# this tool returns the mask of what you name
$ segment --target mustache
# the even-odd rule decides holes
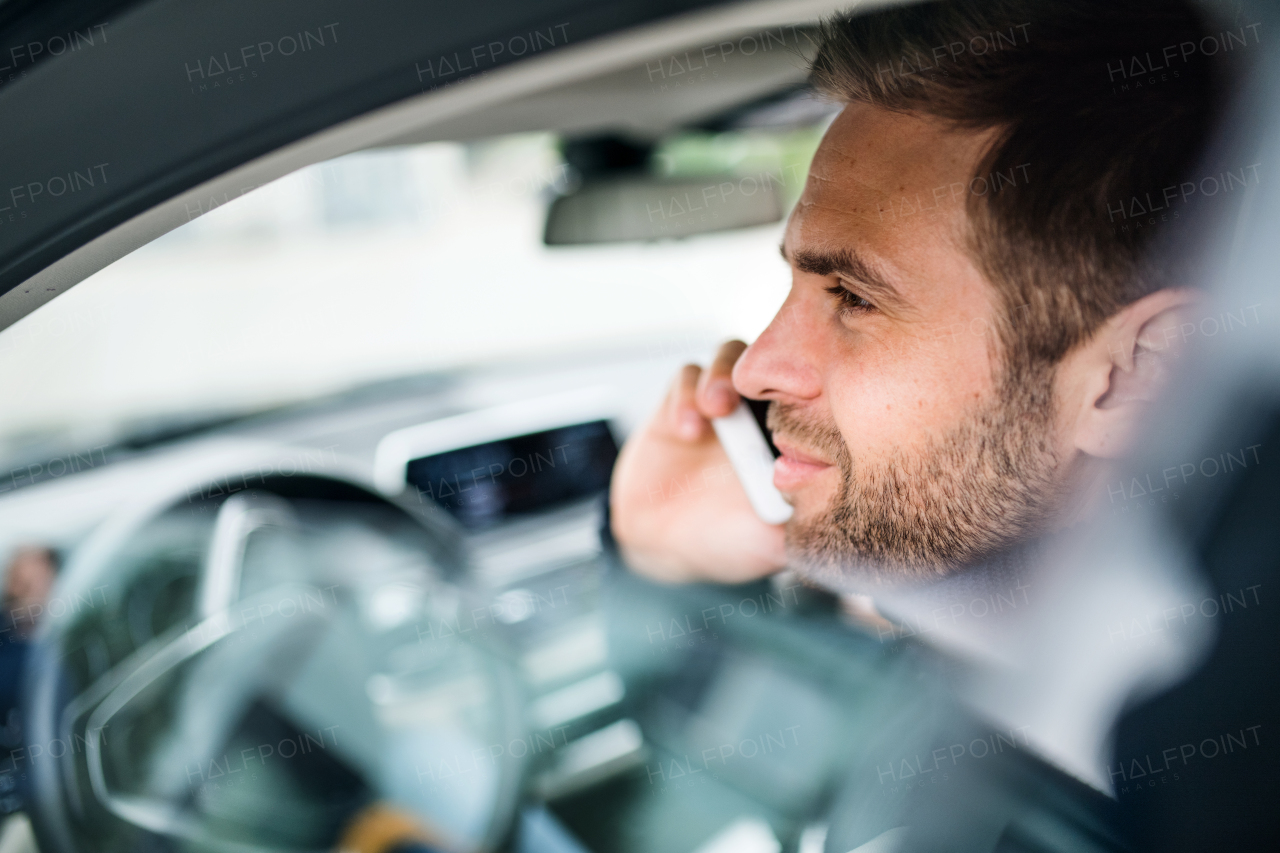
[[[771,432],[813,451],[836,464],[844,470],[851,468],[851,457],[843,436],[832,421],[823,418],[795,404],[781,403],[774,401],[769,404],[765,423]]]

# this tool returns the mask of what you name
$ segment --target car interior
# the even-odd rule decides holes
[[[1031,753],[1013,722],[973,710],[1008,700],[999,690],[979,702],[955,695],[965,664],[929,653],[916,637],[859,622],[847,601],[786,572],[749,584],[662,585],[630,573],[610,537],[607,492],[619,447],[657,405],[680,364],[707,361],[719,339],[759,335],[787,292],[778,239],[822,133],[840,109],[807,83],[819,19],[851,6],[826,2],[376,4],[106,2],[32,3],[0,2],[2,44],[54,44],[49,33],[91,33],[73,55],[9,55],[19,77],[0,84],[0,110],[16,118],[2,172],[17,187],[102,163],[98,181],[57,207],[28,192],[0,231],[0,553],[38,543],[62,562],[31,647],[17,733],[0,763],[0,852],[366,850],[369,821],[445,850],[535,853],[845,853],[923,814],[937,849],[1221,849],[1272,834],[1275,615],[1260,605],[1219,621],[1191,675],[1124,708],[1107,767],[1254,724],[1241,764],[1206,761],[1181,784],[1119,793],[1096,805],[1082,782]],[[1153,472],[1239,446],[1268,448],[1275,425],[1274,287],[1268,279],[1279,195],[1264,183],[1233,220],[1206,221],[1203,246],[1171,247],[1229,306],[1260,305],[1260,327],[1212,350],[1178,388],[1133,469]],[[1126,549],[1150,536],[1174,543],[1207,600],[1250,587],[1264,603],[1275,566],[1274,475],[1263,465],[1190,483],[1174,504],[1130,505],[1079,544],[1082,564],[1124,578]],[[1222,137],[1223,162],[1277,150],[1275,50],[1266,46]],[[1071,608],[1029,612],[1029,647]],[[697,491],[706,481],[664,483],[663,490]],[[291,32],[308,51],[284,55]],[[1271,23],[1269,9],[1236,11]]]

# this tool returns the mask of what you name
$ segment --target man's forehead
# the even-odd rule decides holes
[[[964,244],[967,189],[994,131],[959,131],[941,122],[856,104],[843,111],[829,129],[814,158],[808,181],[788,224],[783,245],[784,255],[802,272],[818,272],[829,267],[844,272],[850,266],[827,263],[796,263],[797,257],[832,261],[846,255],[855,258],[853,281],[889,284],[901,308],[888,312],[903,318],[916,315],[917,309],[944,310],[957,299],[991,298],[990,286],[973,263]]]
[[[827,131],[813,159],[801,202],[802,213],[820,213],[886,224],[913,212],[939,209],[931,203],[957,186],[967,187],[994,130],[975,131],[955,129],[939,119],[895,112],[864,104],[850,104],[840,113]]]

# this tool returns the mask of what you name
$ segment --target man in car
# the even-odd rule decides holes
[[[1218,54],[1256,43],[1256,27],[1210,28],[1194,5],[1178,2],[959,2],[926,4],[831,21],[811,66],[814,85],[846,105],[823,137],[781,246],[792,273],[791,292],[767,329],[750,345],[730,341],[707,369],[685,366],[662,407],[628,442],[615,469],[611,498],[613,532],[632,568],[657,580],[745,581],[786,568],[837,591],[868,592],[887,582],[953,577],[1035,536],[1071,524],[1105,488],[1109,460],[1124,452],[1184,340],[1182,320],[1194,297],[1176,273],[1149,263],[1155,236],[1188,221],[1203,200],[1190,173],[1201,157],[1223,96]],[[769,402],[768,422],[779,451],[773,481],[795,510],[786,526],[768,526],[754,515],[738,482],[714,476],[727,461],[709,420],[730,413],[740,395]],[[1246,169],[1222,180],[1257,182]]]

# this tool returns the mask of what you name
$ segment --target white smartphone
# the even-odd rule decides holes
[[[728,416],[711,419],[714,429],[721,444],[724,448],[754,510],[763,521],[770,524],[782,524],[791,517],[792,508],[773,484],[774,456],[763,430],[745,401],[740,400],[734,411]]]

